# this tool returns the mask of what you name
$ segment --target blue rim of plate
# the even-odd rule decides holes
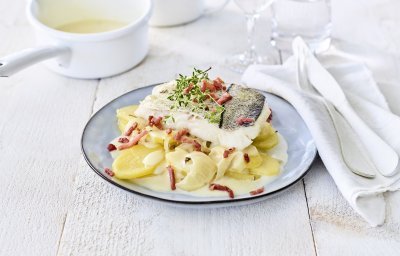
[[[120,98],[135,91],[146,87],[150,87],[158,85],[163,83],[157,83],[145,86],[132,90],[121,95],[107,103],[94,114],[90,118],[87,122],[83,130],[81,138],[81,150],[83,154],[85,160],[91,169],[98,175],[105,180],[113,185],[118,187],[126,191],[142,197],[165,203],[173,204],[186,205],[210,205],[229,204],[237,202],[250,201],[257,199],[260,199],[264,197],[271,197],[289,188],[304,178],[305,175],[309,172],[315,161],[317,154],[317,150],[315,150],[314,156],[307,169],[301,176],[292,182],[285,186],[281,188],[271,192],[250,197],[235,199],[230,199],[214,201],[180,201],[161,198],[143,193],[128,188],[122,185],[115,182],[107,176],[103,174],[103,172],[95,167],[90,160],[85,151],[83,144],[84,135],[89,124],[94,117],[98,115],[101,111],[112,103],[116,101]],[[291,105],[291,104],[284,99],[276,95],[273,95],[280,98],[286,102]]]

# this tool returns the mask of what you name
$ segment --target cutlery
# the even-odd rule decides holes
[[[343,91],[326,69],[325,70],[315,58],[308,58],[308,61],[305,66],[310,84],[327,100],[328,100],[349,123],[356,133],[360,135],[360,137],[364,138],[363,143],[378,171],[384,176],[393,176],[397,171],[396,167],[398,166],[399,157],[393,148],[390,146],[373,131],[356,113],[348,101]],[[313,66],[313,72],[309,72],[308,65]],[[304,55],[311,54],[310,52],[304,52]]]
[[[347,122],[343,118],[335,109],[332,104],[320,96],[314,95],[316,97],[324,103],[328,111],[335,128],[340,146],[341,154],[345,163],[352,172],[360,176],[367,178],[374,178],[377,172],[376,168],[369,158],[364,146]],[[298,65],[297,63],[298,70],[297,74],[298,84],[300,88],[313,94],[317,94],[316,93],[306,76],[305,63],[304,55],[298,55]]]

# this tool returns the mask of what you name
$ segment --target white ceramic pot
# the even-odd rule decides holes
[[[121,73],[132,68],[142,61],[148,52],[148,22],[151,14],[152,6],[152,0],[33,0],[28,4],[27,13],[30,22],[35,29],[38,47],[25,50],[0,59],[0,76],[8,76],[26,67],[43,60],[50,59],[44,62],[48,68],[63,75],[76,78],[91,79],[107,77]]]
[[[217,11],[222,9],[230,0],[220,0],[221,4],[213,8],[206,6],[205,0],[153,0],[154,4],[154,9],[153,14],[150,20],[150,25],[159,27],[166,26],[174,26],[184,24],[195,20],[205,14],[209,14]]]

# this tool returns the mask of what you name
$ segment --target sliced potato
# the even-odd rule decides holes
[[[278,144],[279,140],[278,141],[278,137],[274,132],[274,134],[269,136],[266,140],[262,141],[257,141],[253,142],[253,145],[259,149],[262,150],[268,150],[272,148]]]
[[[266,122],[264,126],[263,125],[259,134],[254,140],[255,141],[262,141],[268,138],[269,135],[273,132],[273,128],[272,128],[271,124]]]
[[[231,154],[228,158],[224,158],[223,155],[225,148],[224,148],[220,146],[215,146],[217,147],[212,148],[210,154],[209,152],[209,157],[216,163],[217,167],[217,171],[216,180],[217,180],[223,177],[226,171],[229,167],[233,158],[233,157]]]
[[[150,132],[149,131],[149,136],[152,142],[155,143],[162,145],[164,145],[164,141],[168,136],[165,131],[159,130],[154,130]]]
[[[217,170],[217,166],[211,158],[205,154],[201,152],[195,151],[187,155],[191,159],[191,163],[187,163],[186,165],[190,166],[189,171],[187,175],[183,180],[176,184],[177,187],[183,190],[188,191],[192,191],[200,188],[209,183],[214,176]]]
[[[269,176],[275,176],[279,174],[280,172],[280,163],[277,159],[273,158],[266,154],[262,153],[260,153],[261,156],[263,160],[262,164],[260,166],[249,170],[250,174],[256,175]]]
[[[190,166],[186,165],[185,161],[188,156],[189,153],[186,151],[180,148],[176,148],[175,151],[167,153],[166,156],[167,164],[172,166],[176,172],[187,172],[189,171],[189,167]]]
[[[134,114],[135,112],[138,107],[138,105],[131,105],[117,110],[118,127],[121,133],[123,133],[127,127],[128,123],[129,122],[134,123],[132,122],[137,122],[142,129],[146,124],[148,122],[142,118],[138,117],[137,118]]]
[[[163,149],[159,149],[159,150],[154,151],[148,154],[142,161],[145,167],[153,167],[158,165],[164,158],[165,154]]]
[[[276,131],[271,125],[267,123],[263,128],[262,132],[259,136],[255,138],[252,144],[260,150],[266,151],[272,148],[276,145],[278,144],[279,140],[278,135],[277,137]],[[268,131],[264,130],[268,129]]]
[[[246,164],[247,164],[244,159],[244,153],[241,151],[236,151],[232,153],[231,152],[232,159],[231,163],[228,169],[231,171],[239,173],[244,173],[246,168]]]
[[[263,161],[261,156],[257,149],[254,145],[251,145],[249,146],[243,150],[243,153],[247,153],[250,161],[247,163],[246,164],[246,168],[251,169],[251,168],[255,168],[261,165]]]
[[[165,152],[169,152],[175,148],[178,144],[178,142],[172,137],[174,136],[169,135],[169,137],[168,135],[164,141],[164,148]]]
[[[147,166],[143,163],[143,159],[152,152],[154,151],[154,149],[150,149],[142,145],[137,145],[128,149],[122,150],[119,155],[115,160],[112,166],[114,172],[116,177],[120,179],[132,179],[142,177],[147,175],[152,174],[156,166]]]

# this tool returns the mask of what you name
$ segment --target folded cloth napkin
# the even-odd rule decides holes
[[[348,100],[354,109],[367,125],[392,147],[398,154],[400,147],[400,136],[396,135],[400,129],[400,117],[391,112],[385,99],[374,80],[371,73],[363,64],[346,61],[332,65],[321,63],[312,55],[304,42],[301,38],[296,38],[293,43],[293,55],[282,65],[271,66],[259,65],[251,65],[242,76],[242,80],[247,86],[271,93],[282,97],[293,105],[305,121],[310,130],[318,149],[319,154],[327,169],[344,197],[358,214],[364,218],[371,226],[377,226],[383,224],[385,219],[385,202],[383,192],[400,190],[400,171],[390,177],[386,177],[377,172],[375,178],[371,179],[358,176],[350,170],[342,154],[341,147],[335,124],[332,120],[324,100],[314,90],[305,90],[299,78],[299,72],[303,72],[299,66],[300,60],[306,63],[308,73],[318,70],[323,66],[328,72],[325,76],[332,76],[343,90]],[[348,124],[341,127],[346,135],[357,136]],[[367,138],[359,137],[361,142]]]

